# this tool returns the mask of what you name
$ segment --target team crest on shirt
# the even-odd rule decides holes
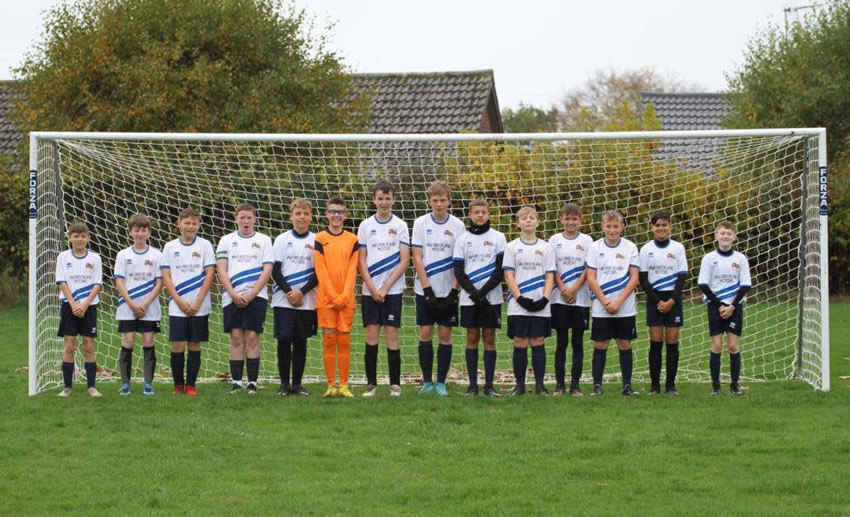
[[[618,253],[616,253],[615,258],[618,259],[625,259],[625,258],[622,254]]]
[[[202,255],[197,251],[193,251],[192,256],[194,258],[201,258]]]
[[[676,258],[675,254],[671,253],[673,252],[668,252],[667,254],[667,258],[673,260],[677,259]]]
[[[395,228],[392,228],[388,229],[388,234],[391,235],[397,235],[398,233],[396,229]]]
[[[144,263],[145,266],[153,266],[154,264],[152,260],[146,259]]]
[[[584,249],[582,245],[581,244],[577,244],[576,246],[576,250],[580,251],[584,251]]]
[[[255,248],[260,249],[261,247],[259,243],[255,242],[254,241],[251,245],[252,248]]]
[[[314,250],[314,248],[311,244],[307,243],[306,243],[304,247],[305,249]]]
[[[535,255],[538,255],[543,256],[544,254],[541,249],[536,249],[535,251]]]
[[[444,235],[446,236],[453,237],[454,235],[452,231],[448,229],[444,230]]]
[[[732,268],[735,269],[740,269],[740,265],[736,262],[732,262],[731,265]]]
[[[94,269],[93,263],[87,262],[85,266],[86,269]]]
[[[485,240],[482,244],[484,246],[494,246],[494,244],[493,242],[489,240]],[[470,246],[473,244],[470,242],[469,241],[468,246]]]

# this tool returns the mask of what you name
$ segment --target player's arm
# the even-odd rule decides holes
[[[354,295],[356,280],[357,269],[359,264],[359,257],[360,253],[358,243],[355,241],[350,254],[346,270],[345,283],[343,290],[334,301],[334,306],[340,308],[345,307],[348,303],[354,299]]]
[[[98,256],[93,262],[94,262],[93,286],[90,292],[86,298],[82,300],[78,307],[80,311],[79,317],[82,317],[94,300],[102,290],[102,264]]]
[[[410,264],[410,249],[408,245],[403,243],[399,245],[400,258],[400,262],[387,278],[380,290],[382,295],[385,296],[388,291],[405,272]]]
[[[271,262],[264,262],[262,266],[262,271],[257,281],[252,289],[244,295],[244,299],[248,302],[252,301],[261,291],[267,288],[268,282],[272,275],[273,263]]]
[[[510,292],[515,299],[519,299],[521,295],[518,285],[515,278],[515,272],[513,268],[505,268],[504,271],[504,279],[507,286]]]
[[[318,292],[324,297],[330,300],[334,300],[339,293],[335,293],[329,274],[325,258],[323,245],[317,240],[314,244],[313,262],[315,273],[318,283]],[[276,270],[278,269],[276,264]]]
[[[629,268],[630,277],[629,281],[618,297],[615,302],[615,312],[619,309],[622,304],[635,290],[639,282],[639,276],[638,267],[634,265],[630,265]]]
[[[226,291],[234,302],[239,307],[243,307],[244,303],[241,296],[236,292],[232,285],[228,270],[229,260],[224,256],[223,258],[218,258],[216,262],[216,270],[219,280]]]
[[[72,310],[72,314],[76,315],[78,311],[78,304],[72,295],[72,292],[66,281],[60,279],[58,286],[60,290],[69,304]]]
[[[216,269],[216,267],[211,264],[206,266],[205,267],[205,278],[194,300],[189,306],[189,313],[186,313],[187,316],[194,316],[200,308],[206,296],[210,291]]]
[[[466,291],[474,301],[479,296],[479,292],[474,285],[465,271],[465,260],[462,258],[455,258],[453,261],[454,274],[456,281],[462,289]]]
[[[604,306],[607,304],[608,300],[604,294],[597,280],[597,272],[595,268],[588,266],[587,265],[586,270],[587,275],[586,276],[588,286],[593,294],[600,303]]]
[[[657,306],[659,301],[658,293],[653,289],[648,279],[648,271],[639,271],[639,282],[641,287],[645,293],[647,297],[647,304],[653,306]]]
[[[373,282],[369,271],[367,262],[368,248],[366,245],[361,244],[359,248],[358,261],[359,271],[364,284],[368,289],[371,294],[371,297],[377,302],[382,301],[377,289]]]
[[[155,301],[157,300],[162,290],[162,278],[158,276],[155,280],[154,286],[146,299],[139,305],[143,308],[145,313],[147,312],[147,308]]]
[[[500,286],[504,277],[503,263],[504,253],[500,253],[495,256],[494,263],[494,270],[487,282],[480,288],[479,292],[482,299],[492,290],[497,287]]]

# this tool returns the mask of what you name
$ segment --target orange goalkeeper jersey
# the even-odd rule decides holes
[[[355,291],[356,273],[358,262],[358,240],[355,234],[345,231],[335,236],[326,230],[317,234],[315,238],[314,266],[318,281],[318,292],[316,306],[319,309],[333,308],[333,301],[336,297],[344,296],[345,302],[345,307],[355,308]]]

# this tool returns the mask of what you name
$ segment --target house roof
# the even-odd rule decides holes
[[[729,110],[729,105],[723,93],[668,93],[642,92],[642,103],[644,107],[654,103],[657,117],[662,124],[662,130],[706,130],[723,129],[720,123]]]
[[[476,71],[390,74],[354,74],[357,92],[372,92],[374,96],[371,113],[370,133],[457,133],[463,131],[479,132],[483,130],[502,132],[502,127],[492,69]]]
[[[18,145],[26,136],[24,131],[22,131],[12,123],[10,113],[13,101],[20,97],[19,91],[17,90],[15,81],[0,81],[0,155],[4,155],[11,154],[18,150]]]

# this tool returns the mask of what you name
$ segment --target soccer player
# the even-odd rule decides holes
[[[196,382],[201,364],[201,343],[209,340],[209,316],[211,309],[210,291],[215,269],[215,257],[211,243],[198,235],[201,225],[201,214],[193,208],[186,208],[179,213],[177,223],[180,237],[169,242],[163,248],[160,265],[163,284],[170,297],[169,308],[169,339],[171,343],[171,368],[174,381],[174,394],[197,395]],[[188,346],[188,365],[185,359],[184,352]],[[186,366],[186,376],[184,381],[184,366]]]
[[[301,385],[306,359],[308,338],[316,334],[317,327],[316,310],[316,291],[317,279],[314,267],[314,244],[315,234],[309,231],[309,226],[312,221],[312,204],[304,199],[295,199],[290,206],[290,219],[294,227],[289,231],[282,233],[275,239],[273,247],[274,263],[272,274],[276,285],[273,294],[272,303],[274,314],[274,334],[277,340],[277,360],[281,384],[277,395],[286,396],[290,394],[309,397],[309,391]],[[292,373],[290,386],[290,368]]]
[[[242,203],[235,208],[237,230],[222,237],[216,250],[217,272],[224,289],[222,293],[223,329],[230,334],[230,368],[232,383],[231,393],[237,393],[242,391],[243,363],[247,358],[248,390],[249,395],[256,394],[260,363],[259,335],[263,332],[267,307],[267,285],[274,263],[273,243],[269,237],[254,230],[257,219],[256,208],[247,203]]]
[[[416,301],[417,323],[420,327],[419,358],[424,382],[419,394],[425,394],[436,391],[439,396],[447,396],[446,377],[450,367],[452,354],[452,327],[456,326],[459,296],[458,284],[454,276],[453,256],[455,242],[459,235],[465,231],[462,221],[447,212],[451,203],[449,185],[442,181],[436,181],[427,189],[427,199],[432,212],[419,217],[414,222],[411,244],[414,268],[416,272],[414,286]],[[434,354],[432,341],[435,322],[438,326],[437,383],[433,383],[432,373]]]
[[[453,258],[455,277],[463,289],[460,296],[461,324],[467,331],[466,348],[465,352],[469,383],[467,395],[474,396],[478,394],[478,342],[483,340],[485,376],[484,396],[500,397],[493,384],[497,355],[495,340],[495,330],[501,327],[501,307],[503,300],[501,285],[503,274],[502,269],[506,239],[504,234],[490,227],[488,201],[477,199],[469,203],[470,227],[456,240]]]
[[[355,286],[359,252],[359,245],[356,235],[343,229],[346,218],[346,204],[343,199],[336,197],[328,200],[326,211],[329,227],[315,236],[314,262],[319,284],[316,304],[317,308],[318,322],[322,329],[322,336],[324,364],[328,385],[325,397],[341,396],[347,398],[354,397],[348,386],[350,362],[351,329],[355,310]],[[339,385],[336,381],[337,367],[339,371]]]
[[[618,347],[623,386],[622,394],[626,396],[639,395],[631,386],[633,363],[632,340],[637,338],[635,289],[639,281],[639,256],[637,248],[631,241],[622,237],[625,222],[622,215],[617,209],[603,213],[602,222],[603,238],[594,242],[587,257],[587,281],[594,298],[592,304],[592,320],[591,339],[595,342],[592,362],[593,396],[603,395],[602,382],[609,342],[613,337]]]
[[[132,366],[132,357],[135,344],[136,333],[141,333],[143,352],[143,370],[144,374],[143,395],[154,396],[152,383],[156,362],[154,343],[155,333],[160,332],[161,309],[158,298],[162,288],[162,276],[160,271],[161,251],[149,245],[148,240],[151,234],[151,220],[144,214],[134,214],[128,219],[128,233],[133,241],[133,245],[120,251],[116,257],[114,269],[115,284],[120,296],[116,313],[119,331],[122,335],[122,344],[118,360],[122,383],[119,394],[125,396],[131,394],[130,381]]]
[[[58,337],[64,337],[64,344],[62,368],[64,388],[59,394],[60,397],[69,397],[73,391],[72,385],[75,367],[75,355],[77,347],[77,336],[81,336],[88,393],[92,398],[103,396],[95,387],[97,367],[94,349],[94,340],[97,335],[97,307],[102,286],[102,265],[100,256],[87,248],[90,241],[90,232],[85,222],[77,221],[69,225],[67,235],[71,248],[62,252],[57,256],[55,276],[61,303]]]
[[[505,246],[503,265],[505,280],[511,295],[508,302],[508,337],[514,340],[513,365],[516,384],[510,395],[517,396],[525,393],[525,379],[528,361],[527,350],[530,343],[532,349],[532,366],[535,379],[535,394],[542,395],[548,394],[544,381],[546,357],[543,339],[551,334],[551,328],[549,300],[553,289],[556,270],[555,252],[545,240],[537,238],[536,233],[539,221],[536,209],[525,205],[517,213],[516,217],[521,236]]]
[[[678,367],[679,350],[678,345],[679,330],[683,325],[682,292],[688,269],[684,245],[670,238],[672,230],[671,216],[668,211],[661,210],[651,213],[650,222],[651,229],[654,238],[642,247],[639,254],[640,270],[639,277],[641,285],[647,296],[646,321],[650,336],[649,365],[651,383],[649,395],[660,394],[660,377],[662,358],[662,349],[666,342],[666,369],[665,392],[674,395],[678,394],[675,383]]]
[[[583,346],[584,332],[589,328],[590,294],[586,281],[586,256],[593,242],[591,237],[580,232],[581,218],[581,208],[573,202],[564,205],[560,211],[559,218],[564,230],[552,236],[549,243],[555,251],[556,257],[557,273],[554,278],[558,292],[552,296],[551,316],[552,326],[556,329],[557,337],[555,356],[555,366],[556,388],[553,395],[562,396],[566,394],[565,379],[567,345],[572,344],[572,363],[569,393],[576,397],[583,396],[579,386],[583,365]]]
[[[394,186],[386,180],[380,180],[373,186],[373,201],[377,212],[360,223],[357,236],[360,248],[359,259],[359,269],[362,280],[362,311],[363,323],[366,330],[365,367],[368,384],[363,394],[364,398],[376,396],[378,346],[381,328],[384,328],[387,350],[391,396],[401,396],[401,361],[398,332],[401,323],[402,305],[402,295],[405,285],[405,272],[410,263],[409,232],[407,224],[391,212],[394,202]]]
[[[731,380],[730,390],[735,395],[744,395],[739,386],[741,359],[739,340],[743,325],[743,305],[746,300],[746,295],[752,286],[749,264],[746,256],[732,248],[737,238],[736,227],[732,222],[725,220],[717,224],[715,238],[718,248],[704,256],[701,262],[698,283],[708,304],[707,308],[709,329],[711,340],[710,369],[712,381],[712,395],[718,395],[720,391],[720,376],[722,344],[722,336],[726,332],[729,355]]]

